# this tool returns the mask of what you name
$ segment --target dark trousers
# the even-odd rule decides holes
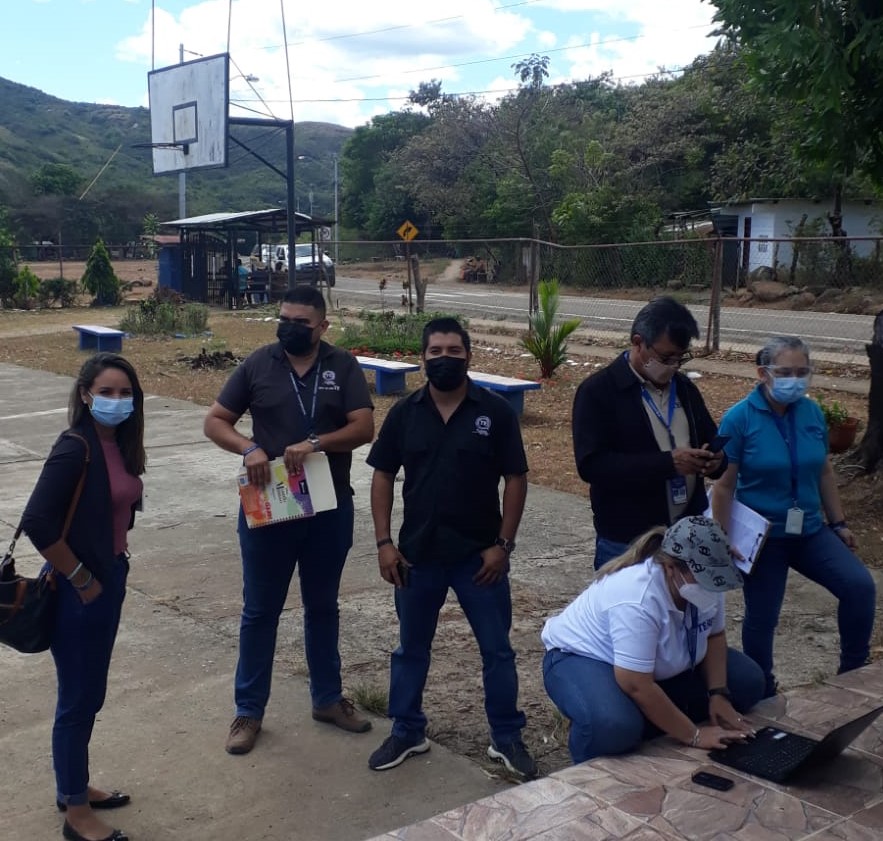
[[[431,647],[437,626],[439,613],[446,600],[449,588],[453,589],[475,636],[482,657],[485,709],[494,743],[499,746],[517,741],[526,722],[523,712],[517,709],[518,682],[514,653],[509,641],[512,614],[509,582],[507,576],[493,584],[479,586],[472,580],[482,564],[477,554],[453,565],[415,565],[410,570],[408,587],[395,589],[395,603],[400,625],[400,644],[391,657],[389,716],[394,719],[393,735],[415,742],[424,736],[427,720],[422,708],[423,691],[430,665]]]
[[[354,513],[351,494],[338,494],[338,508],[311,517],[252,529],[248,528],[240,510],[239,532],[244,584],[238,660],[235,679],[236,715],[262,718],[269,699],[279,620],[295,568],[298,572],[304,613],[304,631],[306,658],[309,671],[311,700],[314,708],[324,707],[341,700],[341,663],[338,649],[339,627],[338,593],[341,574],[352,542]]]
[[[58,697],[52,737],[52,746],[58,801],[73,805],[82,805],[88,801],[89,765],[88,749],[96,716],[104,704],[109,667],[124,601],[129,562],[122,554],[113,564],[100,596],[85,606],[75,589],[63,576],[56,576],[58,591],[58,607],[51,649],[56,667],[58,686]]]

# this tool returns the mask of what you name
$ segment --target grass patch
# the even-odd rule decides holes
[[[191,336],[203,333],[207,328],[209,313],[207,305],[196,303],[179,304],[169,301],[162,301],[152,298],[141,302],[135,306],[128,308],[120,323],[120,329],[133,335],[173,335],[180,334]]]
[[[372,684],[357,684],[351,690],[352,698],[361,708],[368,712],[384,717],[388,717],[388,696],[387,691]]]

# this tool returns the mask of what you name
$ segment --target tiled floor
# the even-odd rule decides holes
[[[846,752],[824,768],[801,776],[796,783],[784,787],[711,763],[704,751],[688,748],[664,737],[649,744],[637,754],[592,760],[373,839],[377,841],[610,841],[737,841],[880,841],[883,837],[883,715]],[[775,723],[817,737],[883,702],[883,666],[881,662],[818,685],[797,690],[763,703],[751,716],[759,724]],[[693,784],[691,774],[704,768],[734,779],[736,784],[729,792],[718,792]]]

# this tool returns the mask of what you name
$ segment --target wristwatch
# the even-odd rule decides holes
[[[313,452],[318,452],[321,450],[321,446],[319,437],[314,433],[310,433],[307,438],[307,441],[311,444],[313,448]]]
[[[710,698],[717,695],[725,698],[729,700],[731,697],[731,693],[727,686],[723,686],[721,687],[716,687],[708,689],[707,695]]]
[[[507,554],[511,554],[515,550],[516,546],[516,542],[501,537],[497,537],[494,544],[504,549]]]

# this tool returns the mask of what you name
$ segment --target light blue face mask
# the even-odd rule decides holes
[[[92,399],[90,410],[94,420],[102,425],[110,427],[116,427],[130,417],[134,409],[134,402],[132,397],[126,397],[117,399],[89,394]]]
[[[770,389],[770,395],[773,400],[782,404],[789,404],[794,403],[801,399],[807,393],[809,378],[801,377],[773,377]]]

